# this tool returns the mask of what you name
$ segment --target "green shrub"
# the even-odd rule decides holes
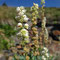
[[[15,35],[16,31],[15,29],[14,31],[14,28],[7,24],[3,25],[0,25],[0,28],[4,30],[4,34],[8,37],[12,36],[10,35]]]

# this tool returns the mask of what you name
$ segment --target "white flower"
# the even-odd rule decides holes
[[[45,60],[46,60],[45,56],[42,56],[42,59]]]
[[[17,7],[16,10],[18,13],[20,11],[20,7]]]
[[[42,51],[43,55],[45,52],[46,51]]]
[[[25,36],[28,36],[28,33],[26,33]]]
[[[17,10],[19,16],[25,15],[24,14],[26,11],[22,5],[21,7],[17,7],[16,11]]]
[[[48,53],[44,54],[48,57],[49,57],[49,54]]]
[[[24,10],[24,7],[22,6],[19,7],[21,8],[19,9]]]
[[[23,14],[23,18],[26,18],[28,16],[24,15]]]
[[[44,52],[48,52],[48,49],[46,47],[42,48],[46,51]]]
[[[28,29],[29,25],[27,23],[23,26],[27,29]]]
[[[18,23],[17,27],[18,25],[18,27],[22,27],[22,23]]]
[[[25,14],[23,12],[19,12],[18,14],[19,16],[23,16]]]
[[[21,32],[21,36],[26,37],[24,38],[28,38],[29,37],[28,32],[26,29],[23,29],[19,32]]]
[[[48,48],[44,47],[43,49],[46,50]]]
[[[23,13],[27,12],[25,11],[27,10],[22,10]]]
[[[28,17],[24,17],[24,22],[27,22],[29,18]]]

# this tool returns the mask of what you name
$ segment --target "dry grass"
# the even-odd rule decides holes
[[[15,12],[15,8],[10,7],[6,7],[2,6],[4,7],[0,7],[0,20],[3,19],[1,20],[5,19],[3,20],[8,19],[13,19],[13,15],[14,17],[16,13]]]
[[[13,23],[17,20],[15,20],[16,12],[16,7],[10,7],[0,6],[0,23],[4,24],[8,23],[9,24]],[[54,20],[56,24],[56,20],[57,22],[60,18],[60,8],[45,8],[46,11],[45,11],[47,19],[48,22],[49,20],[49,22],[53,20]],[[26,13],[29,18],[31,18],[31,13],[30,8],[26,8],[27,12],[28,13]],[[40,19],[40,14],[41,16],[40,11],[41,7],[39,10],[39,16],[38,16]]]

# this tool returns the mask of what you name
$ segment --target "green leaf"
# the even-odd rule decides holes
[[[20,59],[18,60],[25,60],[25,56],[20,56]]]
[[[42,60],[42,57],[41,56],[37,56],[37,60]]]
[[[12,60],[16,60],[14,57]]]
[[[32,60],[37,60],[36,56],[34,56],[33,55]]]

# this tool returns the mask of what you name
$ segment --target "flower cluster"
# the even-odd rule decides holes
[[[23,37],[25,42],[28,43],[29,43],[29,35],[27,30],[26,29],[22,29],[20,32],[20,36]]]
[[[47,43],[48,39],[48,31],[46,27],[46,17],[42,17],[44,18],[42,21],[42,28],[44,31],[44,42]]]
[[[36,27],[37,21],[38,9],[39,5],[38,7],[38,4],[33,3],[33,6],[31,7],[32,15],[32,21],[31,19],[32,23],[32,29],[31,27],[33,35],[32,37],[32,40],[37,40],[38,42],[38,31]]]
[[[21,7],[17,7],[16,11],[17,11],[19,16],[25,15],[24,14],[26,11],[22,5]]]
[[[19,29],[19,33],[18,34],[20,39],[21,37],[21,39],[20,43],[17,43],[16,46],[15,46],[11,48],[13,53],[15,53],[14,56],[15,60],[50,60],[49,57],[50,59],[50,54],[48,53],[48,49],[42,45],[44,43],[40,44],[41,41],[43,42],[43,39],[45,43],[47,39],[48,41],[48,33],[47,29],[45,25],[46,25],[46,17],[44,15],[44,10],[43,12],[44,8],[44,5],[43,5],[45,2],[45,0],[41,0],[42,6],[43,4],[42,9],[42,27],[41,38],[40,39],[42,40],[40,41],[39,42],[38,30],[36,26],[37,22],[38,8],[38,4],[33,3],[33,6],[31,7],[32,15],[32,19],[31,20],[32,24],[31,29],[32,36],[29,41],[29,30],[28,32],[29,25],[27,24],[28,20],[28,18],[25,14],[26,11],[24,7],[23,6],[19,7],[18,6],[16,10],[17,12],[17,16],[15,17],[19,20],[19,24],[18,22],[17,26]],[[31,41],[31,42],[30,43],[30,41]],[[15,48],[16,48],[16,49],[15,50]],[[52,60],[52,59],[51,58],[51,60]]]
[[[25,15],[26,10],[25,9],[22,5],[21,7],[17,7],[16,11],[17,11],[18,14],[17,14],[16,18],[18,18],[20,22],[27,22],[29,18]]]
[[[32,21],[33,25],[36,25],[37,24],[37,20],[38,10],[38,4],[33,3],[34,6],[31,7],[32,15]]]
[[[25,42],[28,43],[29,43],[29,34],[27,28],[28,30],[29,26],[27,23],[29,18],[25,15],[26,10],[25,9],[22,5],[21,7],[17,7],[16,12],[17,10],[17,17],[15,18],[19,19],[20,22],[19,22],[17,26],[20,28],[20,32],[17,34],[21,36],[19,37],[22,37]],[[25,23],[24,24],[24,22],[25,22]]]
[[[29,25],[27,23],[23,26],[27,29],[29,28]]]
[[[42,53],[42,60],[48,60],[49,56],[48,49],[45,47],[44,46]]]
[[[42,14],[41,12],[42,16],[41,14],[42,18],[42,35],[44,38],[43,37],[44,43],[46,43],[47,45],[48,41],[48,31],[46,27],[46,17],[44,15],[45,8],[44,10],[45,2],[45,0],[41,0],[42,9],[41,10]]]
[[[22,33],[20,35],[27,38],[28,36],[28,31],[25,29],[21,29],[20,33]]]

